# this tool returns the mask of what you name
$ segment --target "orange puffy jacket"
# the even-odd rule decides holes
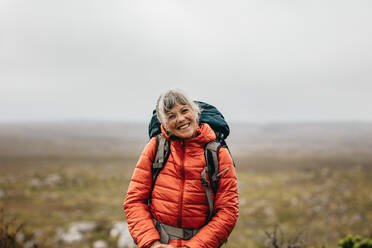
[[[215,134],[208,124],[204,123],[197,129],[198,135],[193,138],[183,140],[171,139],[171,153],[164,167],[159,174],[152,193],[152,201],[150,206],[147,205],[152,181],[151,170],[152,162],[156,152],[156,137],[152,138],[145,148],[140,157],[133,174],[124,203],[124,209],[127,219],[129,231],[139,247],[150,247],[153,242],[160,239],[158,232],[155,227],[152,218],[156,219],[162,223],[181,228],[201,228],[197,234],[189,240],[170,240],[169,244],[178,247],[186,246],[191,248],[204,247],[219,247],[229,236],[238,218],[238,200],[237,181],[233,162],[226,147],[219,150],[219,171],[230,168],[220,176],[218,192],[213,196],[214,206],[214,217],[204,226],[209,211],[208,202],[204,188],[201,183],[201,173],[206,165],[204,150],[205,144],[216,139]],[[164,129],[162,126],[162,134],[169,139]]]

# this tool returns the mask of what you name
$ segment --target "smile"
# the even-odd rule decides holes
[[[190,123],[186,123],[188,124],[185,124],[181,126],[180,126],[176,129],[182,130],[188,128],[190,125]]]

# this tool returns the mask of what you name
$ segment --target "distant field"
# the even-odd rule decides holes
[[[300,239],[312,246],[336,247],[337,240],[350,233],[369,237],[372,233],[372,159],[370,159],[372,125],[362,123],[353,128],[352,124],[327,125],[314,127],[308,126],[297,127],[281,125],[264,132],[263,126],[235,126],[229,143],[235,158],[239,178],[240,210],[239,221],[228,242],[228,247],[256,247],[264,245],[266,238],[265,231],[276,225],[280,226],[285,236],[289,238],[300,231],[305,231]],[[0,125],[0,206],[8,217],[16,217],[16,223],[25,223],[25,233],[40,241],[43,247],[92,247],[93,242],[102,238],[112,247],[116,247],[117,238],[109,237],[110,230],[116,221],[124,221],[125,217],[122,210],[122,204],[132,172],[139,154],[146,140],[146,125],[106,124],[74,124]],[[85,240],[70,246],[56,241],[57,230],[66,230],[70,224],[79,221],[93,221],[97,226],[92,232],[85,234]],[[322,134],[317,136],[305,133],[315,129]],[[329,151],[323,149],[317,156],[316,147],[328,147]],[[311,152],[298,152],[309,148]],[[265,134],[259,139],[261,130]],[[324,140],[317,145],[317,140]]]
[[[232,123],[230,135],[227,140],[233,155],[246,157],[255,156],[294,157],[307,157],[316,158],[320,157],[349,158],[370,161],[372,157],[372,123],[351,123],[309,123],[287,124],[262,124]],[[69,123],[43,123],[21,124],[0,124],[0,156],[4,157],[15,156],[85,156],[130,156],[140,152],[148,140],[147,125],[143,123],[88,123],[73,122]]]

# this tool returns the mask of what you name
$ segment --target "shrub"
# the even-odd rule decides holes
[[[360,236],[356,236],[348,235],[348,236],[338,242],[338,246],[341,248],[372,248],[372,240],[371,238],[361,239]]]
[[[6,218],[4,209],[0,208],[0,248],[17,248],[30,247],[35,248],[39,247],[38,243],[33,238],[33,234],[27,233],[24,230],[24,224],[16,224],[16,218],[8,219]]]
[[[16,241],[16,236],[18,232],[20,232],[23,227],[23,224],[19,225],[15,227],[15,219],[8,220],[7,221],[5,217],[4,210],[0,208],[0,247],[5,248],[17,248],[22,246]]]
[[[355,248],[372,248],[372,239],[365,239],[361,241],[360,242],[355,244],[354,247]]]
[[[304,231],[300,231],[296,233],[293,237],[288,238],[285,238],[282,231],[278,225],[274,226],[272,231],[265,231],[266,237],[267,235],[267,240],[265,244],[265,248],[305,248],[306,246],[305,242],[302,237]]]

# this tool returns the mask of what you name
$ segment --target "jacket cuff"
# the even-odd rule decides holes
[[[153,243],[158,240],[160,240],[160,236],[159,238],[155,238],[148,240],[142,244],[139,244],[138,247],[149,248],[150,248]]]
[[[207,247],[199,240],[197,240],[194,238],[192,239],[187,242],[186,242],[185,246],[187,247],[194,248],[203,248]]]

